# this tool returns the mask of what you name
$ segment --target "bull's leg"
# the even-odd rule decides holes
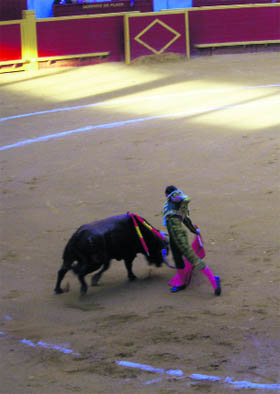
[[[81,295],[85,295],[87,292],[88,287],[83,274],[79,274],[81,275],[78,275],[79,280],[81,284],[81,286],[80,291]]]
[[[91,281],[91,285],[93,286],[97,286],[100,279],[104,272],[107,271],[110,266],[110,260],[109,260],[103,265],[102,269],[92,276]]]
[[[64,262],[58,272],[57,276],[57,280],[56,285],[54,290],[56,294],[60,294],[64,292],[62,288],[61,287],[61,283],[65,275],[69,270],[70,268],[69,264],[67,264]]]
[[[134,275],[134,274],[132,270],[132,264],[134,259],[133,258],[131,259],[125,259],[125,265],[127,270],[128,278],[131,281],[133,281],[138,278]]]
[[[78,278],[81,284],[80,291],[81,295],[85,295],[87,293],[88,287],[88,286],[85,280],[85,276],[92,271],[89,267],[88,264],[83,264],[80,269],[77,273]]]

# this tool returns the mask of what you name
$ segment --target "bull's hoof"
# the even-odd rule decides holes
[[[86,297],[87,293],[86,291],[80,291],[79,299],[80,297],[80,299],[84,299]]]
[[[88,288],[86,287],[82,287],[80,290],[80,296],[85,296],[87,293]]]
[[[54,290],[55,292],[55,294],[60,294],[64,293],[63,289],[59,288]]]
[[[61,287],[57,288],[54,289],[56,290],[54,290],[56,294],[61,294],[67,292],[69,292],[70,288],[70,285],[68,281],[66,285],[63,290]]]
[[[133,276],[129,276],[128,280],[129,278],[129,281],[133,281],[137,280],[137,278],[134,274]]]
[[[91,286],[98,286],[98,284],[99,278],[92,277],[91,280]]]

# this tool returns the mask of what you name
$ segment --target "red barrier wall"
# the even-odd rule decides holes
[[[280,40],[280,7],[273,7],[263,7],[229,8],[205,10],[201,10],[197,9],[189,12],[190,40],[191,51],[196,44],[231,42],[256,41],[275,40]]]
[[[21,19],[22,17],[22,10],[26,10],[27,8],[27,0],[0,0],[0,21],[9,20],[14,20]]]
[[[189,36],[191,53],[197,53],[195,46],[201,44],[210,44],[245,42],[250,43],[272,41],[276,44],[280,42],[280,4],[268,4],[266,5],[256,5],[223,7],[193,8],[184,11],[178,10],[153,13],[108,14],[89,16],[62,18],[35,19],[33,11],[25,11],[24,16],[24,23],[11,22],[0,22],[0,62],[21,59],[22,53],[28,67],[36,65],[34,59],[38,54],[39,58],[88,54],[96,54],[109,51],[108,61],[130,61],[140,56],[172,52],[181,54],[189,57]],[[21,30],[25,32],[22,39]]]
[[[185,13],[177,14],[160,15],[160,14],[137,16],[129,16],[128,21],[130,53],[130,61],[140,56],[144,56],[161,53],[161,52],[165,47],[164,53],[172,52],[173,53],[178,53],[186,55],[186,40]],[[170,42],[174,39],[173,43]]]
[[[21,59],[21,35],[20,24],[16,24],[0,25],[0,39],[1,37],[0,46],[0,61],[18,60]]]
[[[70,55],[98,52],[110,52],[109,59],[113,61],[121,61],[124,57],[123,32],[123,16],[117,14],[112,16],[84,19],[55,20],[53,21],[49,20],[36,23],[37,29],[38,57]]]

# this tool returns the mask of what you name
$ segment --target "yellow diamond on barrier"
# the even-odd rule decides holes
[[[165,23],[158,19],[155,19],[154,21],[143,30],[134,38],[136,41],[156,54],[161,54],[178,39],[181,35],[180,33],[176,31]],[[147,42],[147,38],[144,42],[144,38],[143,36],[148,32],[152,34],[151,30],[156,28],[161,27],[163,27],[163,32],[169,31],[168,32],[170,36],[170,32],[172,36],[171,40],[170,38],[166,43],[166,38],[164,38],[164,33],[161,37],[162,41],[165,41],[165,45],[162,46],[160,50],[158,50],[148,43]],[[159,44],[159,35],[153,33],[154,34],[150,37],[152,38],[156,38],[155,43],[155,44]]]

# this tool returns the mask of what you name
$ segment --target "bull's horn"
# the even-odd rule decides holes
[[[176,267],[170,264],[170,263],[166,258],[163,260],[166,265],[170,268],[172,269],[176,269]]]
[[[166,249],[162,249],[161,252],[162,252],[163,262],[170,268],[171,268],[175,269],[176,267],[171,265],[167,258],[167,251]]]
[[[169,238],[169,234],[167,232],[161,231],[160,230],[160,235],[161,233],[162,237],[168,240]]]

